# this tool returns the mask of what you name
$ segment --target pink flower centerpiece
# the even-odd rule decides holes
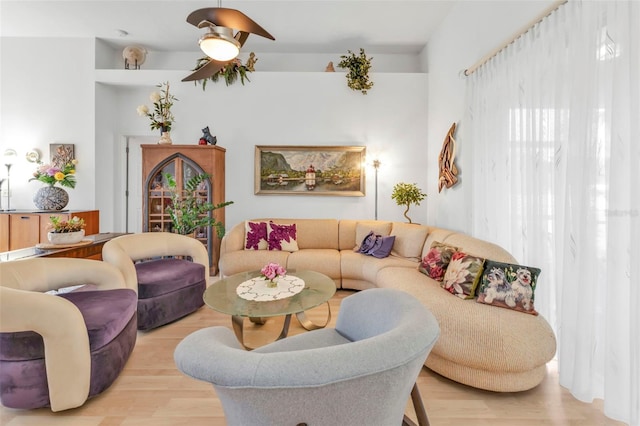
[[[286,275],[286,269],[280,265],[276,263],[271,262],[266,265],[261,269],[261,273],[265,278],[269,280],[266,286],[272,288],[277,286],[277,282],[275,280],[277,277]]]

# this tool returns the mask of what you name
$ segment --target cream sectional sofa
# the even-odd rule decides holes
[[[245,222],[238,223],[226,234],[221,243],[219,267],[222,277],[240,272],[259,269],[269,262],[276,262],[290,269],[309,269],[324,273],[334,280],[337,288],[359,290],[376,287],[399,289],[411,294],[429,308],[439,322],[441,330],[440,338],[425,363],[428,368],[450,379],[477,388],[501,392],[523,391],[537,386],[546,375],[546,364],[555,355],[556,341],[552,329],[542,316],[536,316],[458,298],[441,288],[440,284],[418,270],[419,262],[435,241],[459,247],[468,254],[502,262],[517,263],[516,259],[499,246],[464,234],[441,228],[396,222],[323,219],[254,219],[279,224],[296,224],[298,251],[245,250]],[[391,255],[381,259],[361,254],[352,250],[372,228],[378,233],[396,236]]]

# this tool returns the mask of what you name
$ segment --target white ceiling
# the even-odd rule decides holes
[[[275,42],[252,34],[244,46],[257,52],[280,53],[336,53],[365,48],[368,54],[379,53],[418,53],[457,0],[380,0],[376,1],[358,0],[253,0],[222,0],[222,7],[238,9],[258,23],[275,37]],[[219,7],[219,1],[142,0],[132,1],[106,0],[0,0],[0,36],[5,37],[96,37],[116,46],[139,44],[150,50],[198,51],[197,41],[204,31],[186,23],[186,16],[194,10],[206,7]],[[118,31],[123,29],[128,35],[122,37]]]

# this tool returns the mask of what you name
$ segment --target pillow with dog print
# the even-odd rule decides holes
[[[453,255],[445,273],[443,281],[441,285],[444,289],[457,296],[464,299],[470,299],[474,297],[475,291],[483,270],[484,259],[479,257],[473,256],[457,250]]]
[[[534,306],[534,294],[538,277],[541,271],[539,268],[487,260],[485,264],[483,275],[479,286],[477,302],[497,306],[522,312],[534,315],[539,315]]]

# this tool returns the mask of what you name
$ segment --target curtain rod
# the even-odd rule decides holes
[[[483,57],[472,66],[464,70],[464,75],[469,76],[501,51],[507,47],[524,34],[564,4],[568,2],[568,0],[557,0],[521,29],[498,47]]]

